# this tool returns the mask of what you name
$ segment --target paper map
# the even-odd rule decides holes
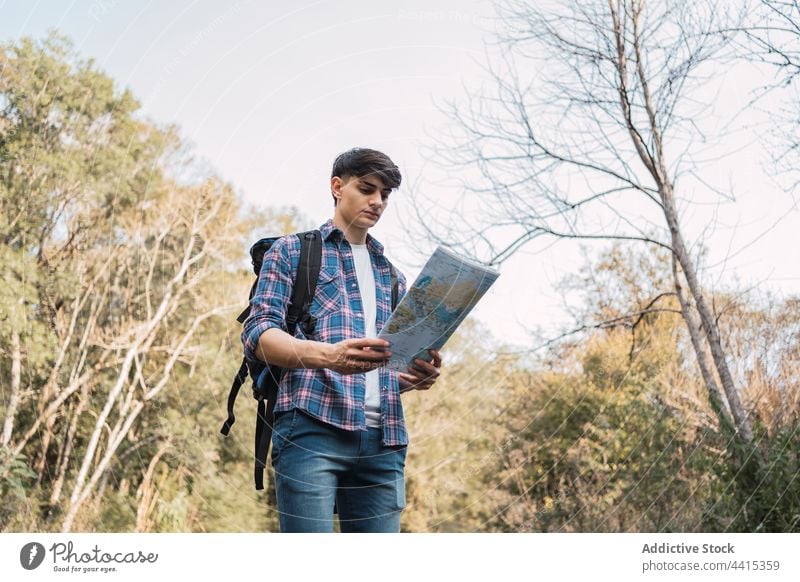
[[[430,359],[427,349],[440,349],[498,277],[499,272],[474,261],[462,257],[440,246],[434,252],[377,337],[391,342],[392,357],[387,367],[405,372],[415,358]]]

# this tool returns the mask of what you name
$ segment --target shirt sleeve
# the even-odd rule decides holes
[[[288,237],[282,237],[275,242],[265,254],[254,295],[250,302],[250,312],[244,323],[241,338],[244,348],[244,357],[249,360],[260,360],[255,356],[260,336],[269,329],[278,328],[286,331],[285,320],[293,286],[293,276]]]

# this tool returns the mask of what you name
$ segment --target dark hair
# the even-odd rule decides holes
[[[335,159],[332,169],[331,177],[337,176],[345,180],[350,177],[360,178],[369,175],[377,175],[387,187],[394,189],[400,186],[402,178],[400,171],[394,162],[385,154],[376,150],[356,147],[341,154]]]

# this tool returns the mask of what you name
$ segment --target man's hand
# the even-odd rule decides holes
[[[357,338],[344,340],[334,344],[329,344],[326,357],[327,362],[324,367],[343,374],[350,374],[366,372],[383,366],[387,364],[391,356],[389,349],[389,342],[376,338]]]
[[[436,381],[440,374],[440,369],[442,361],[441,356],[438,350],[429,349],[428,352],[432,357],[432,361],[427,361],[419,358],[415,359],[413,364],[408,368],[408,373],[399,373],[398,376],[401,391],[416,389],[417,390],[428,390]]]

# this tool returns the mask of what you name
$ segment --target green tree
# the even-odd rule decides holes
[[[197,167],[175,128],[159,126],[141,117],[136,100],[87,60],[80,59],[67,39],[53,34],[38,43],[28,38],[0,47],[0,209],[3,289],[0,293],[0,342],[3,389],[0,483],[4,493],[15,493],[0,511],[0,528],[12,530],[234,531],[268,529],[275,521],[261,499],[243,493],[249,484],[251,448],[222,447],[217,432],[223,416],[225,392],[238,365],[241,348],[234,318],[245,302],[250,281],[244,252],[254,230],[289,225],[296,214],[246,212],[231,186],[207,171],[202,179],[186,180],[187,168]]]

